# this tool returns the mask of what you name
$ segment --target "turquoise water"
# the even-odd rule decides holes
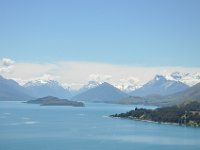
[[[173,125],[168,125],[121,119],[116,119],[107,117],[108,115],[127,111],[134,108],[134,106],[126,106],[107,104],[86,104],[86,107],[82,108],[68,107],[56,107],[52,106],[43,107],[36,105],[31,105],[19,102],[0,102],[0,150],[95,150],[139,150],[167,150],[171,149],[190,150],[200,150],[200,128],[184,127]]]

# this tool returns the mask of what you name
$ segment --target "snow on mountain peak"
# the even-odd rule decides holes
[[[166,80],[166,78],[162,75],[156,75],[154,79],[155,80],[157,81],[162,80]]]
[[[194,73],[193,75],[195,79],[196,79],[200,80],[200,73]]]
[[[39,86],[47,85],[50,86],[61,86],[60,83],[54,80],[45,80],[37,79],[39,80],[34,80],[28,81],[25,85],[24,83],[24,87]]]
[[[133,77],[129,77],[127,78],[121,79],[118,84],[117,82],[114,86],[121,90],[122,91],[126,92],[127,93],[131,92],[141,87],[143,85],[139,84],[139,80],[137,78]]]
[[[200,82],[200,73],[186,73],[174,72],[170,74],[165,75],[167,76],[165,77],[170,80],[179,81],[186,84],[190,86],[192,86]]]
[[[162,75],[156,75],[153,79],[146,83],[146,85],[159,84],[161,84],[167,81],[167,79]]]
[[[102,84],[102,82],[94,81],[88,81],[88,83],[84,85],[83,86],[81,89],[90,89],[95,87],[101,84]]]
[[[86,86],[90,89],[95,87],[101,84],[101,82],[93,81],[89,81],[87,85]]]
[[[35,86],[40,86],[44,85],[53,86],[61,86],[61,85],[60,83],[56,81],[59,77],[58,76],[54,76],[47,74],[45,74],[42,76],[31,79],[28,81],[23,85],[24,87]]]

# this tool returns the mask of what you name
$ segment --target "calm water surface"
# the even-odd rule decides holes
[[[130,120],[109,118],[108,115],[127,111],[135,108],[135,106],[126,106],[107,104],[86,104],[86,107],[82,108],[68,107],[59,107],[49,106],[43,107],[36,105],[32,105],[19,102],[0,102],[0,150],[95,150],[148,150],[167,150],[171,149],[182,150],[200,150],[200,128],[184,127],[173,125],[167,125]]]

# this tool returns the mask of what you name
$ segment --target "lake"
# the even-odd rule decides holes
[[[4,102],[0,101],[0,150],[95,150],[148,150],[167,150],[171,149],[182,150],[200,150],[200,128],[186,127],[174,125],[151,123],[146,122],[112,118],[108,117],[111,114],[125,112],[135,108],[135,106],[129,106],[109,104],[90,103],[86,103],[86,107],[78,108],[79,107],[53,106],[43,106],[27,104],[19,102]]]

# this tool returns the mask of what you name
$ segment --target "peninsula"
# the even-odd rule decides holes
[[[193,102],[190,102],[179,105],[168,107],[158,108],[153,110],[149,109],[139,108],[135,108],[135,110],[132,110],[128,112],[124,113],[111,115],[111,117],[115,117],[131,119],[136,120],[151,121],[161,123],[171,123],[181,125],[191,126],[200,127],[200,102],[195,101],[191,101]]]

